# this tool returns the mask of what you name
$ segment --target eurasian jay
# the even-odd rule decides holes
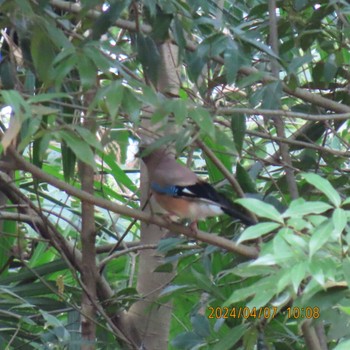
[[[150,187],[155,198],[159,205],[171,215],[192,220],[191,228],[196,229],[196,224],[198,220],[203,219],[207,217],[220,215],[225,213],[247,225],[251,225],[256,224],[251,218],[235,209],[233,203],[224,196],[216,191],[213,186],[197,177],[197,175],[188,168],[176,162],[174,157],[166,148],[162,148],[145,155],[140,155],[147,168]]]

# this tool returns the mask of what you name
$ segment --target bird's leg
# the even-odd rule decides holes
[[[197,220],[196,220],[192,222],[191,223],[189,226],[190,229],[193,234],[194,237],[198,237],[197,236],[199,232],[197,222]]]
[[[171,214],[167,213],[166,214],[162,214],[162,218],[168,223],[169,223],[169,224],[174,222],[172,219],[173,216]]]
[[[162,214],[162,216],[166,222],[171,223],[173,223],[177,221],[178,217],[174,214],[167,212],[169,213],[166,213]]]

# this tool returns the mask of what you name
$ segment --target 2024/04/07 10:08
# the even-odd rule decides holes
[[[264,319],[274,318],[278,313],[278,307],[262,307],[258,308],[254,307],[253,308],[245,307],[207,307],[210,312],[208,319],[217,319],[222,318],[226,319],[231,318],[266,318]],[[313,318],[316,319],[320,317],[320,311],[318,307],[307,307],[303,308],[297,307],[288,307],[283,311],[279,313],[290,318],[298,319],[299,318],[304,319],[309,319]]]

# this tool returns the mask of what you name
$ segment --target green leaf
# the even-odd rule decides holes
[[[135,95],[135,92],[128,88],[125,88],[124,90],[122,103],[122,107],[129,116],[131,120],[132,121],[136,123],[139,121],[140,113],[141,103],[137,98]]]
[[[205,343],[203,339],[203,338],[192,332],[187,332],[177,335],[171,342],[172,346],[173,346],[178,349],[185,350],[190,350],[196,348],[197,348],[204,343]]]
[[[5,105],[10,105],[15,115],[21,118],[21,121],[23,121],[27,118],[31,118],[31,110],[29,104],[23,98],[19,93],[18,91],[14,90],[3,90],[2,89],[1,94],[4,100]]]
[[[333,213],[332,218],[332,220],[335,230],[334,234],[335,232],[336,239],[340,239],[341,236],[344,229],[346,228],[348,220],[347,217],[346,211],[341,208],[336,208]]]
[[[292,267],[291,272],[291,278],[293,286],[294,292],[297,294],[300,284],[302,281],[306,276],[307,269],[308,265],[307,262],[300,262]]]
[[[198,45],[197,49],[200,56],[205,57],[212,57],[217,56],[222,54],[222,53],[225,49],[227,45],[228,38],[224,35],[221,33],[217,32],[206,38]]]
[[[186,239],[179,237],[171,237],[169,238],[165,238],[160,240],[157,247],[157,251],[162,253],[166,253],[174,249],[176,249],[180,246],[179,245],[186,243]]]
[[[46,102],[51,101],[57,99],[67,99],[71,100],[72,98],[69,94],[60,92],[58,93],[44,93],[33,96],[30,96],[27,100],[28,103],[32,104]]]
[[[56,26],[54,21],[48,20],[42,21],[41,17],[39,20],[40,24],[43,24],[48,36],[51,41],[56,47],[60,49],[65,48],[73,48],[73,45],[69,39],[64,33],[63,31]]]
[[[18,151],[22,152],[27,146],[31,141],[34,135],[37,131],[41,125],[41,118],[37,118],[33,117],[33,118],[26,119],[22,125],[21,136],[21,141],[19,145],[18,146]]]
[[[64,178],[65,181],[68,182],[72,179],[73,179],[75,173],[76,159],[75,153],[73,151],[67,144],[64,140],[61,143],[61,149],[62,163]]]
[[[342,262],[342,270],[346,283],[347,281],[348,286],[350,286],[350,257],[347,256],[346,258],[345,256]]]
[[[212,117],[209,112],[205,109],[200,107],[196,107],[198,108],[192,109],[189,113],[189,117],[197,124],[201,131],[204,135],[207,134],[214,139],[215,135],[215,128]]]
[[[334,54],[331,54],[326,62],[325,61],[323,75],[324,81],[329,82],[333,81],[337,73],[338,69],[338,68],[335,62],[335,58]]]
[[[92,42],[85,44],[84,49],[83,48],[84,53],[94,64],[98,71],[100,71],[104,73],[106,77],[110,77],[111,76],[111,72],[110,71],[111,67],[115,67],[118,68],[122,70],[122,68],[119,64],[119,62],[117,62],[110,57],[105,55],[104,51],[100,48],[100,43],[96,42]]]
[[[233,346],[240,340],[247,330],[249,326],[248,322],[247,324],[242,324],[237,326],[233,328],[222,337],[220,337],[218,342],[213,346],[210,348],[213,350],[229,350],[233,349]]]
[[[243,349],[252,350],[254,350],[260,336],[260,331],[255,327],[244,331],[243,340]]]
[[[174,17],[174,21],[173,32],[174,38],[179,48],[179,56],[181,57],[183,52],[186,47],[186,41],[184,33],[184,28],[178,15]]]
[[[96,68],[94,64],[90,58],[83,52],[84,53],[78,54],[77,68],[79,72],[81,86],[85,89],[89,89],[97,84],[97,73]]]
[[[237,82],[237,87],[242,88],[242,89],[248,86],[252,85],[257,82],[258,82],[263,79],[265,75],[263,72],[259,71],[257,72],[255,72],[243,78]]]
[[[268,85],[264,86],[263,91],[263,95],[261,108],[266,109],[276,109],[280,108],[281,104],[282,92],[283,92],[282,87],[283,89],[282,83],[281,81],[277,81],[275,82],[269,83]]]
[[[205,338],[209,336],[210,334],[210,327],[208,319],[205,315],[197,314],[196,314],[191,317],[191,322],[193,327],[193,331],[198,335],[203,338]]]
[[[3,87],[2,88],[6,90],[13,89],[15,88],[16,81],[16,77],[15,73],[16,71],[15,64],[11,62],[7,57],[0,62],[0,74],[1,82]]]
[[[31,46],[31,54],[36,71],[43,82],[48,83],[52,80],[52,63],[56,55],[56,49],[44,30],[41,26],[37,26],[34,30],[32,35]],[[43,54],[43,48],[45,48],[45,54]]]
[[[136,193],[138,189],[134,182],[130,179],[117,163],[116,160],[115,155],[114,153],[111,153],[107,154],[103,154],[105,155],[100,154],[103,159],[103,160],[110,169],[110,172],[113,177],[118,185],[122,187],[125,186],[126,188],[134,193]]]
[[[311,257],[328,241],[332,234],[334,227],[331,219],[327,219],[329,220],[326,220],[317,227],[315,229],[313,233],[312,234],[309,244],[309,256]]]
[[[178,99],[180,100],[173,100],[169,101],[166,103],[167,109],[171,111],[174,115],[176,124],[178,125],[182,125],[185,120],[187,119],[188,115],[187,105],[185,101]]]
[[[19,231],[18,222],[11,220],[2,220],[2,228],[1,226],[2,231],[6,233],[6,235],[2,234],[0,242],[0,268],[2,272],[1,275],[6,276],[10,265],[6,266],[6,264],[9,260],[11,253],[11,248],[15,241]],[[15,209],[7,209],[12,212],[15,212]],[[6,201],[4,204],[6,205]]]
[[[320,214],[328,210],[333,209],[331,208],[333,207],[326,203],[318,201],[311,202],[307,202],[302,199],[297,199],[299,200],[296,200],[291,203],[289,208],[284,212],[282,216],[285,218],[290,217],[303,216],[311,214]]]
[[[265,222],[267,223],[262,223],[251,226],[245,229],[239,238],[237,242],[238,245],[244,241],[245,241],[258,238],[270,232],[276,230],[279,226],[280,228],[280,224],[272,222]]]
[[[18,271],[14,274],[7,276],[0,276],[0,285],[6,285],[12,283],[23,283],[29,280],[33,282],[33,281],[37,280],[40,276],[46,276],[54,273],[59,271],[66,270],[67,266],[65,260],[59,259],[50,263],[43,265],[37,267],[31,270],[26,269]]]
[[[204,289],[202,290],[206,291],[214,296],[220,300],[224,300],[224,297],[219,287],[214,284],[210,282],[210,280],[208,276],[204,274],[199,272],[193,268],[191,268],[191,272],[192,276],[195,280],[197,288]]]
[[[55,133],[58,136],[66,142],[69,147],[74,153],[77,158],[81,161],[89,165],[95,169],[96,169],[96,163],[95,165],[94,155],[91,149],[87,144],[87,143],[83,141],[70,131],[63,130]]]
[[[224,54],[224,62],[226,79],[228,84],[232,84],[236,79],[237,74],[240,68],[244,61],[242,57],[241,49],[238,45],[237,43],[230,39],[228,42],[228,46],[225,51]]]
[[[161,57],[157,45],[151,37],[142,35],[142,34],[138,32],[136,41],[137,43],[137,47],[138,57],[142,65],[145,75],[152,81],[153,85],[157,86],[159,71],[161,64]]]
[[[31,109],[33,115],[42,116],[56,114],[60,112],[60,110],[49,107],[48,107],[41,105],[33,105],[32,104]]]
[[[265,254],[256,259],[255,261],[251,263],[251,266],[271,266],[276,265],[277,261],[276,260],[276,256],[272,254]]]
[[[314,122],[311,124],[306,126],[301,134],[297,135],[296,139],[297,141],[301,141],[309,143],[316,143],[324,133],[326,129],[324,123],[320,122]],[[290,150],[296,150],[304,148],[304,146],[292,145],[291,146]]]
[[[92,27],[92,40],[98,40],[115,22],[120,16],[121,12],[127,7],[130,1],[128,0],[117,0],[119,1],[112,2],[109,6],[96,20]]]
[[[350,340],[346,340],[344,341],[343,341],[334,348],[333,350],[348,350],[350,347]]]
[[[159,265],[151,272],[155,272],[172,273],[170,272],[174,271],[174,265],[171,263],[165,263],[160,265]]]
[[[262,43],[261,41],[255,40],[249,37],[246,32],[245,32],[237,26],[231,26],[230,28],[235,35],[243,41],[254,47],[255,47],[270,56],[278,60],[280,60],[279,56],[268,46]]]
[[[333,188],[329,181],[316,174],[310,173],[303,173],[302,175],[307,182],[318,189],[320,191],[325,194],[328,198],[333,204],[334,206],[339,207],[341,203],[341,198],[337,191]]]
[[[247,308],[251,311],[254,307],[258,309],[267,305],[268,302],[273,298],[274,294],[276,291],[276,285],[274,282],[273,286],[266,287],[262,290],[259,291],[259,293],[256,293],[252,300],[247,303]]]
[[[287,225],[300,232],[309,227],[309,222],[305,220],[302,218],[293,216],[287,220]]]
[[[72,309],[67,312],[67,323],[66,328],[69,333],[70,337],[69,342],[70,342],[68,350],[80,350],[81,348],[80,343],[81,345],[81,335],[79,331],[80,329],[81,320],[80,317],[80,313],[76,310]]]
[[[292,58],[291,62],[288,64],[288,68],[287,69],[289,73],[296,73],[297,71],[300,67],[309,63],[313,60],[313,56],[309,53],[302,56],[297,56]]]
[[[96,135],[86,128],[78,125],[74,125],[74,130],[80,135],[82,139],[95,149],[100,151],[103,152],[103,148],[101,144],[96,137]]]
[[[224,306],[228,306],[235,303],[246,300],[251,296],[255,295],[257,293],[261,290],[266,290],[270,288],[271,286],[271,282],[273,278],[269,277],[266,277],[262,278],[255,283],[247,287],[240,288],[235,290],[228,299],[224,302]],[[276,285],[276,283],[273,279],[273,284]]]
[[[239,183],[244,193],[257,193],[256,184],[256,182],[252,179],[250,175],[242,165],[238,161],[236,168],[236,176]]]
[[[231,117],[231,129],[236,148],[240,155],[241,155],[243,147],[243,145],[246,129],[246,116],[243,114],[238,113],[240,114],[236,114]]]
[[[350,316],[350,307],[347,307],[339,305],[340,306],[338,306],[340,310]]]
[[[40,310],[40,312],[48,325],[54,327],[61,327],[62,325],[62,323],[54,316],[48,313],[43,310]]]
[[[324,286],[326,278],[324,272],[320,263],[319,259],[315,259],[315,257],[314,256],[309,264],[309,268],[310,274],[311,274],[313,279],[322,286]]]
[[[287,233],[284,229],[280,229],[273,239],[273,250],[274,256],[276,261],[279,265],[290,264],[290,259],[292,259],[295,255],[295,251],[292,246],[286,242],[285,237],[284,239],[285,234],[289,234],[291,233]]]
[[[291,280],[292,276],[291,271],[290,269],[284,269],[283,274],[279,280],[277,282],[275,294],[277,295],[282,292],[288,290],[290,285],[292,281]]]
[[[56,89],[60,89],[62,82],[66,77],[76,66],[78,62],[78,56],[74,50],[71,55],[69,55],[64,59],[63,59],[54,67],[54,71],[53,75],[55,78],[55,83]]]
[[[145,104],[157,107],[161,104],[161,108],[163,108],[170,113],[173,113],[176,105],[179,100],[170,98],[165,98],[165,96],[158,94],[156,90],[150,86],[144,85],[142,87],[142,94],[138,94],[138,96],[141,102],[145,103]]]
[[[289,228],[282,228],[280,231],[283,238],[288,242],[290,246],[292,246],[294,250],[298,250],[304,253],[308,246],[308,242],[306,238],[306,237],[294,234],[293,235],[293,231]]]
[[[163,289],[160,293],[159,295],[160,297],[168,295],[171,295],[176,292],[179,291],[182,293],[188,289],[188,286],[186,285],[169,285]]]
[[[273,221],[275,221],[283,224],[283,220],[280,213],[271,205],[262,201],[252,198],[242,198],[234,201],[243,206],[248,210],[255,213],[257,216],[267,218]]]
[[[161,6],[157,6],[155,16],[151,16],[149,19],[149,22],[152,27],[151,37],[156,41],[154,42],[163,42],[169,39],[169,28],[173,18],[174,13],[170,13],[162,10]]]
[[[215,155],[228,170],[231,171],[232,167],[232,159],[226,153],[226,148],[219,143],[215,143],[211,138],[207,137],[204,140],[205,145],[214,152]],[[206,165],[208,172],[210,182],[215,184],[224,179],[224,175],[222,173],[212,161],[211,159],[204,154]]]

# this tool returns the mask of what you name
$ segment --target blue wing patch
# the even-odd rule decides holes
[[[185,186],[168,185],[162,186],[157,183],[153,182],[151,185],[151,189],[157,193],[167,195],[173,197],[179,197],[191,199],[195,199],[196,198],[209,201],[215,203],[227,214],[241,221],[246,225],[253,225],[256,223],[251,218],[240,211],[236,206],[236,205],[223,195],[217,192],[214,187],[207,183],[203,182],[199,182],[193,185]]]
[[[156,192],[160,194],[163,194],[171,196],[177,196],[179,193],[179,187],[175,186],[176,185],[162,186],[157,183],[153,182],[151,184],[151,189]]]

